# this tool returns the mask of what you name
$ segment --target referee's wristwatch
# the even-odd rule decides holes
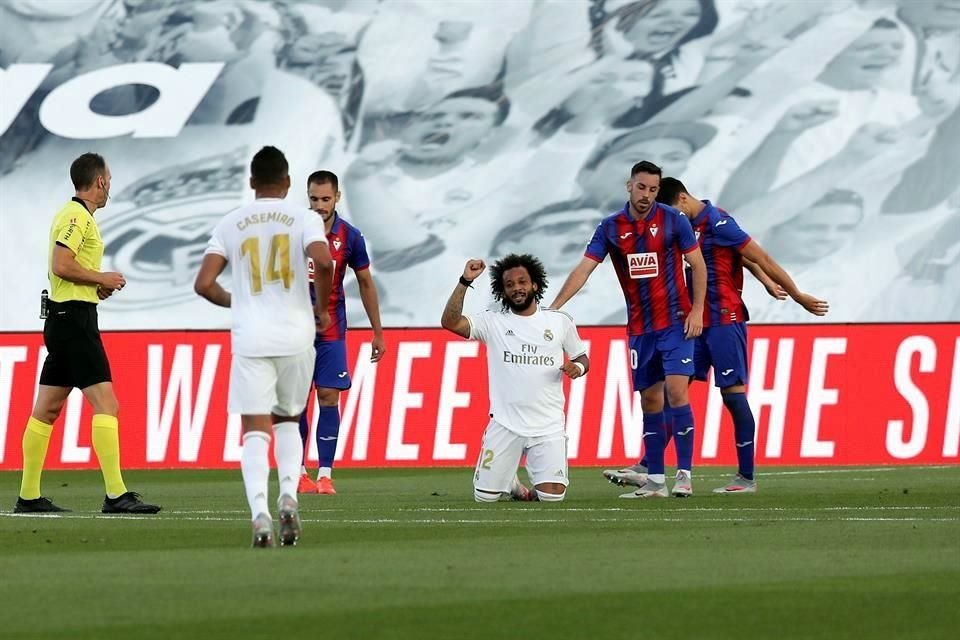
[[[470,288],[472,288],[472,282],[474,281],[468,279],[461,275],[459,281],[459,283],[465,287]]]

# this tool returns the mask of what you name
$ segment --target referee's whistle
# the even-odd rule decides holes
[[[48,316],[48,302],[49,298],[47,289],[42,289],[40,297],[40,319],[46,319]]]

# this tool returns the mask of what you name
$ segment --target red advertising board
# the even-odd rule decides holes
[[[901,325],[819,325],[753,326],[750,330],[750,402],[758,418],[757,463],[764,465],[942,464],[960,461],[960,324]],[[437,329],[387,331],[388,355],[377,365],[369,364],[369,331],[351,331],[347,341],[354,387],[342,396],[342,425],[338,454],[339,466],[472,466],[478,453],[480,436],[487,421],[487,378],[483,346]],[[226,401],[230,363],[228,332],[129,332],[104,334],[120,405],[122,461],[125,468],[221,468],[237,466],[240,453],[240,417],[227,414]],[[638,395],[631,392],[626,338],[622,328],[581,328],[590,349],[591,373],[567,387],[567,428],[572,466],[620,465],[640,457],[642,422]],[[45,356],[41,334],[0,334],[0,469],[19,469],[21,462],[20,438],[33,403],[39,367]],[[697,382],[690,393],[697,426],[696,460],[702,464],[734,464],[733,430],[716,388]],[[90,441],[90,409],[76,390],[66,406],[50,443],[46,468],[96,468]],[[313,445],[307,459],[317,458]]]

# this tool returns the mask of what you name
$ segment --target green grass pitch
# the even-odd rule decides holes
[[[574,469],[567,501],[559,504],[509,503],[478,505],[472,501],[470,469],[337,471],[338,496],[302,496],[303,538],[296,548],[250,550],[248,514],[239,471],[127,471],[127,485],[165,507],[159,516],[132,518],[99,516],[102,486],[97,472],[46,472],[44,494],[76,511],[63,517],[20,517],[12,515],[20,474],[0,473],[6,504],[0,518],[0,638],[285,638],[546,639],[837,639],[954,639],[960,628],[960,466],[941,467],[765,469],[760,476],[760,494],[716,497],[709,490],[727,480],[730,469],[702,468],[694,478],[695,497],[637,503],[616,498],[623,490],[606,483],[597,469]]]

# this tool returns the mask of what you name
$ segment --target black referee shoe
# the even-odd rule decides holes
[[[41,497],[34,499],[26,500],[18,496],[14,509],[14,513],[48,513],[71,512],[71,510],[57,506],[49,499],[45,497]]]
[[[109,514],[155,514],[161,510],[162,506],[148,504],[143,502],[140,495],[135,492],[129,491],[115,498],[110,498],[106,495],[102,509],[102,513]]]

